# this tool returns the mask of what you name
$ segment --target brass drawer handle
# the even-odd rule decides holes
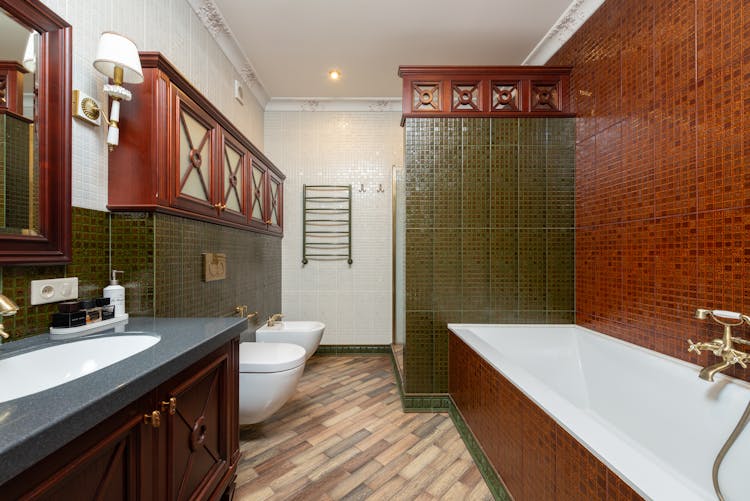
[[[154,428],[159,428],[161,423],[161,414],[158,410],[154,410],[149,414],[144,414],[143,418],[144,424],[150,424]]]
[[[214,206],[217,210],[222,211],[226,209],[226,204],[218,203],[214,204]]]
[[[272,224],[272,220],[270,219],[269,219],[265,221],[265,224]]]
[[[161,408],[162,412],[168,412],[169,415],[175,415],[177,406],[177,401],[176,397],[170,397],[168,401],[161,401]]]

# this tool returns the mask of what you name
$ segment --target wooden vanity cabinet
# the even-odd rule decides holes
[[[94,499],[121,500],[154,499],[153,458],[150,452],[154,445],[152,429],[143,425],[143,409],[150,407],[152,398],[148,395],[126,407],[96,427],[20,475],[3,486],[4,499],[39,500],[51,500],[70,499],[73,492],[75,499]]]
[[[238,386],[238,340],[234,339],[222,347],[142,397],[4,485],[2,497],[6,499],[149,500],[217,499],[224,495],[231,496],[237,463],[239,459]],[[154,422],[154,412],[158,415],[158,427]]]
[[[145,82],[132,88],[133,100],[122,105],[120,124],[121,129],[120,144],[109,153],[109,191],[108,208],[113,211],[159,211],[274,235],[283,235],[282,198],[284,176],[221,112],[191,85],[159,52],[140,52]]]
[[[223,492],[233,476],[239,456],[238,429],[238,372],[231,370],[231,365],[238,367],[236,356],[223,350],[206,358],[188,374],[183,374],[160,386],[160,394],[164,396],[163,403],[165,410],[162,421],[163,430],[159,433],[159,449],[165,454],[166,463],[159,466],[159,475],[163,479],[159,499],[177,500],[214,498]],[[171,402],[176,402],[173,413],[168,410]]]

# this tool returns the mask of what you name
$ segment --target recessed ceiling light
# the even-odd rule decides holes
[[[339,80],[341,77],[341,72],[338,70],[332,70],[327,74],[329,74],[329,78],[332,80]]]

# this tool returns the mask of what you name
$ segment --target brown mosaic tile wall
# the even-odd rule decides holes
[[[571,95],[577,118],[576,173],[576,320],[581,325],[700,365],[716,358],[687,354],[687,340],[709,340],[721,331],[691,317],[696,307],[750,312],[750,259],[750,177],[748,173],[750,116],[744,112],[748,101],[742,97],[750,85],[750,11],[743,0],[701,1],[608,0],[548,63],[572,65]],[[736,367],[729,373],[750,381],[750,371]]]
[[[14,316],[4,319],[4,324],[12,339],[16,339],[48,331],[51,313],[57,311],[56,304],[30,306],[30,280],[75,276],[79,277],[79,297],[86,298],[101,296],[102,288],[107,285],[107,276],[109,268],[108,250],[109,242],[109,222],[108,213],[75,207],[72,210],[72,224],[73,238],[71,263],[64,266],[2,266],[2,292],[16,302],[21,310]]]
[[[450,363],[450,394],[462,416],[481,446],[490,462],[516,501],[530,501],[547,500],[568,501],[592,500],[631,501],[642,500],[640,496],[535,404],[455,335],[450,333],[449,341]]]
[[[445,393],[447,389],[448,322],[512,323],[571,323],[574,319],[574,266],[573,257],[574,235],[574,119],[410,119],[406,121],[406,160],[405,179],[406,201],[406,341],[404,351],[404,377],[406,393]]]
[[[126,308],[129,314],[137,316],[225,316],[233,314],[235,305],[247,304],[251,311],[259,311],[259,321],[281,310],[281,239],[178,217],[147,213],[110,213],[74,207],[72,212],[73,230],[73,256],[71,264],[64,266],[2,266],[2,292],[18,303],[20,312],[4,320],[4,325],[14,339],[48,331],[51,313],[58,310],[55,305],[30,306],[30,280],[77,275],[79,279],[79,297],[101,297],[102,289],[107,285],[110,266],[110,234],[112,267],[126,271],[122,284],[126,290]],[[229,272],[226,280],[208,283],[201,281],[201,252],[226,252]]]

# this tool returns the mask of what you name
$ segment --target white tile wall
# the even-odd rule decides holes
[[[286,174],[284,211],[285,217],[285,234],[282,246],[282,306],[287,319],[321,320],[327,325],[322,343],[327,344],[390,344],[392,333],[392,251],[391,238],[392,216],[391,173],[393,165],[403,165],[403,132],[399,124],[400,112],[265,112],[265,145],[268,156]],[[351,267],[344,261],[311,261],[303,267],[301,263],[301,238],[302,226],[301,201],[303,184],[353,184],[353,263]],[[384,187],[385,193],[376,193],[379,183]],[[357,192],[361,184],[365,185],[366,193]]]
[[[219,47],[197,17],[186,0],[42,0],[46,4],[73,26],[73,89],[80,89],[104,102],[106,97],[102,91],[103,78],[92,66],[100,33],[109,30],[119,32],[133,39],[140,50],[160,51],[258,147],[263,148],[263,109],[258,105],[249,89],[244,89],[245,101],[244,107],[233,99],[233,82],[240,79]],[[72,181],[73,188],[72,201],[74,206],[106,211],[107,197],[107,152],[105,127],[94,128],[73,120]],[[120,134],[127,134],[127,129],[123,128]]]

